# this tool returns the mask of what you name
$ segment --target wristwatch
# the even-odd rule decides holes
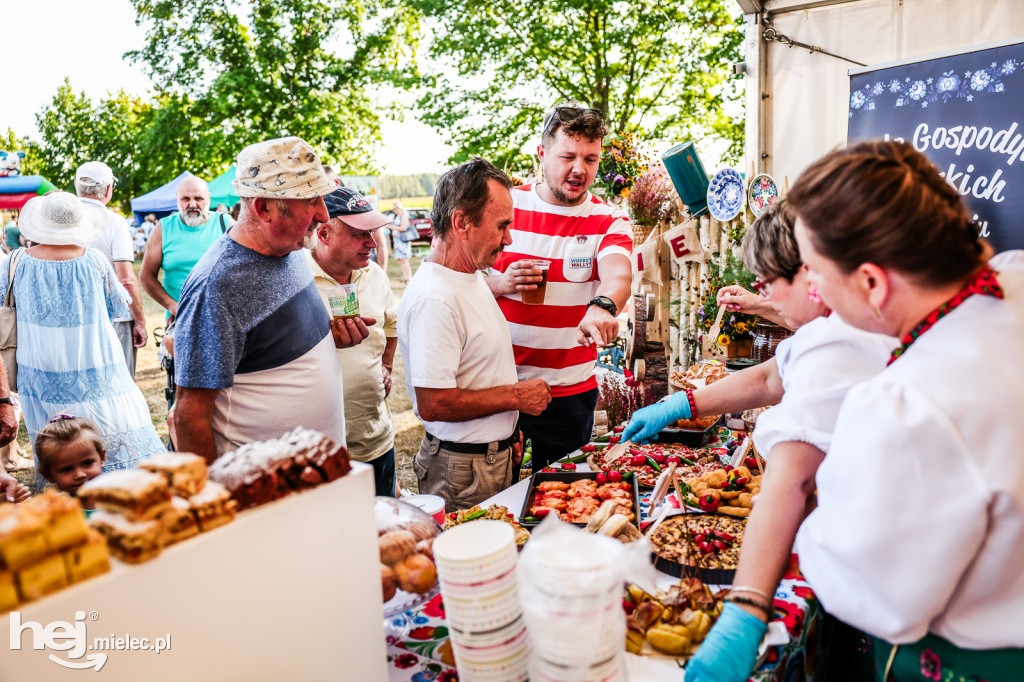
[[[0,404],[7,404],[13,406],[14,404],[13,398],[9,395],[8,396],[1,398],[0,399]]]
[[[616,317],[618,313],[618,309],[613,300],[606,296],[597,296],[588,303],[588,307],[592,305],[608,311],[613,317]]]

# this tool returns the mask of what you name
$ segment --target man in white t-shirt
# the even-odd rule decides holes
[[[124,218],[108,208],[108,228],[104,236],[81,246],[97,249],[103,253],[111,264],[118,279],[128,292],[132,300],[130,305],[131,317],[114,320],[114,326],[123,349],[130,374],[134,379],[137,349],[147,343],[146,324],[140,291],[133,267],[134,255],[132,236]],[[115,181],[111,170],[104,162],[91,161],[83,164],[77,169],[75,181],[76,192],[83,202],[101,206],[105,206],[110,202]]]
[[[479,157],[445,172],[438,181],[432,213],[437,246],[420,266],[401,299],[398,315],[399,344],[405,363],[406,384],[415,413],[423,422],[426,433],[413,463],[421,492],[444,497],[447,511],[471,507],[510,485],[521,458],[521,441],[516,426],[519,411],[537,416],[550,402],[550,388],[541,378],[518,381],[509,328],[481,272],[487,270],[511,241],[509,232],[513,217],[509,177]]]

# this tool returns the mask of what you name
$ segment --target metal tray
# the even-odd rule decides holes
[[[701,430],[689,429],[668,428],[664,429],[652,439],[652,442],[665,443],[676,443],[696,448],[703,448],[717,431],[723,420],[724,415],[720,415],[718,419],[705,429]]]
[[[539,472],[532,475],[530,483],[519,518],[520,525],[529,528],[537,526],[539,522],[523,521],[530,516],[529,511],[536,496],[538,484],[548,481],[558,481],[566,483],[587,479],[594,480],[599,472]],[[635,519],[633,523],[638,526],[640,519],[640,510],[638,490],[634,476],[629,482],[631,489]],[[586,523],[572,523],[581,528],[586,527]]]
[[[731,585],[735,575],[736,569],[707,568],[685,565],[679,562],[662,557],[653,551],[651,556],[655,568],[674,577],[693,576],[710,585]],[[741,520],[741,518],[727,515],[688,512],[680,515],[693,516],[726,516],[732,519]],[[742,518],[745,532],[746,520]]]

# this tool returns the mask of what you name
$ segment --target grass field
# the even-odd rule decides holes
[[[167,405],[164,394],[168,376],[157,361],[157,348],[153,332],[162,329],[165,323],[165,311],[156,301],[143,292],[143,305],[149,339],[146,346],[139,349],[137,358],[136,381],[147,401],[155,428],[160,437],[167,443]],[[424,432],[421,422],[414,416],[405,385],[404,366],[400,353],[396,353],[391,394],[387,400],[397,427],[395,446],[398,476],[401,487],[417,492],[416,480],[411,467],[412,456],[417,452]],[[395,296],[399,299],[405,288],[401,281],[400,267],[397,261],[389,260],[388,273]],[[18,442],[26,453],[30,452],[27,429],[22,421],[19,433]],[[33,470],[13,473],[36,492]],[[421,261],[422,257],[409,259],[414,273]],[[135,263],[136,275],[141,264],[141,259]]]

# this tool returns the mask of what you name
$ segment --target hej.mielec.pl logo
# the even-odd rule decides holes
[[[82,670],[92,668],[97,672],[107,663],[107,653],[90,653],[83,658],[87,651],[122,650],[140,650],[160,652],[171,649],[171,635],[155,638],[152,644],[150,638],[137,638],[126,635],[122,637],[112,634],[108,637],[97,637],[90,643],[87,632],[86,615],[85,611],[76,611],[74,622],[54,621],[45,626],[35,621],[22,621],[20,612],[15,611],[10,613],[10,649],[14,651],[21,650],[25,633],[29,631],[31,648],[38,650],[47,649],[60,652],[67,652],[67,660],[50,653],[49,659],[63,667]],[[99,618],[95,611],[88,615],[91,620]]]

